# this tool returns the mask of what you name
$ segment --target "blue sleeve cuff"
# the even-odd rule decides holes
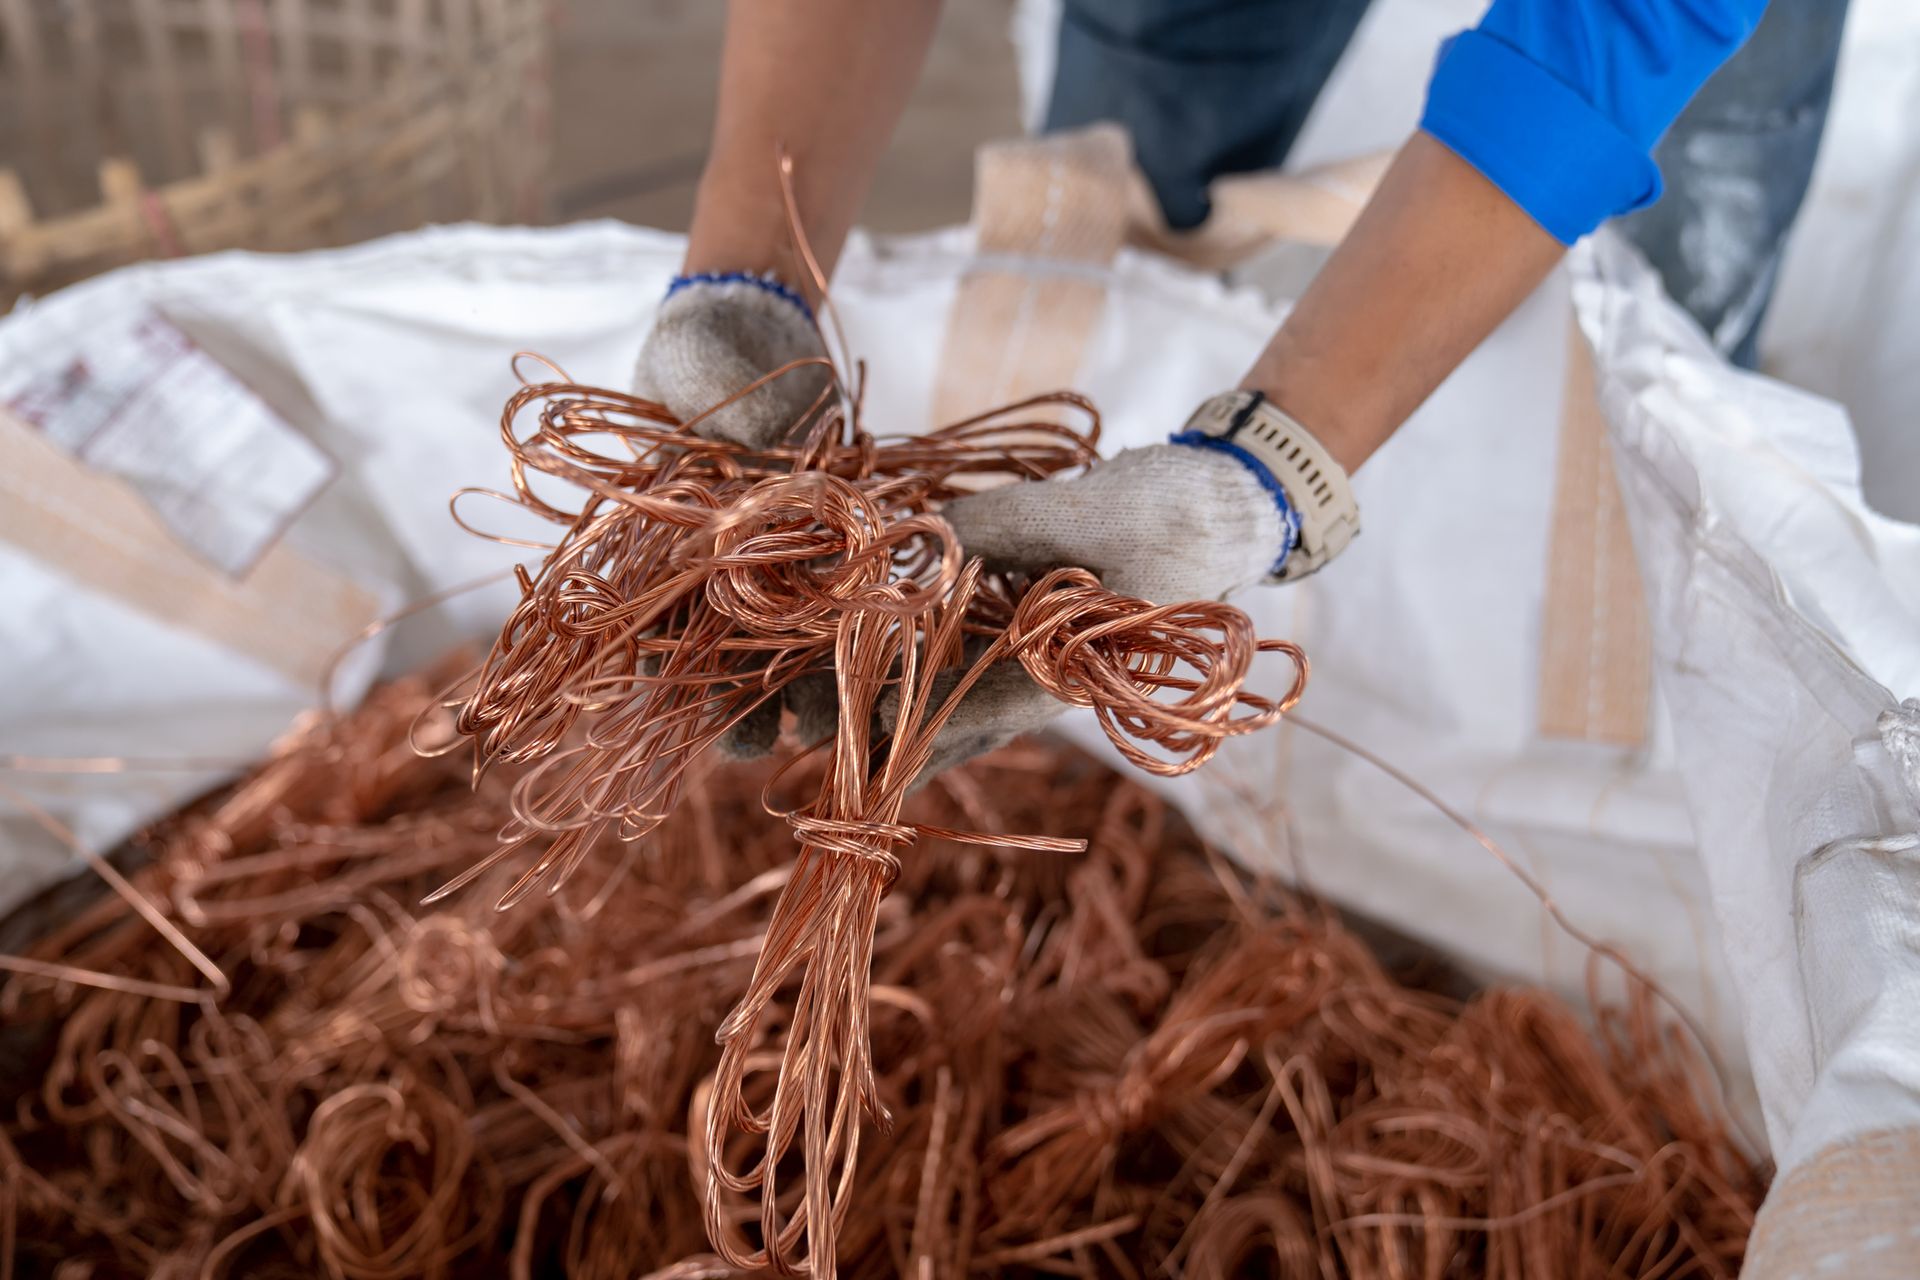
[[[1649,153],[1563,81],[1506,42],[1481,31],[1467,31],[1444,44],[1430,85],[1421,127],[1487,177],[1556,239],[1569,246],[1608,218],[1652,203],[1662,191],[1659,170]]]

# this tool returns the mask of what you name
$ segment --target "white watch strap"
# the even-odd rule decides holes
[[[1297,541],[1274,576],[1275,581],[1292,581],[1318,570],[1348,545],[1360,530],[1359,515],[1346,472],[1310,433],[1255,390],[1219,394],[1203,403],[1188,422],[1186,432],[1220,442],[1263,467],[1283,491],[1297,530]]]

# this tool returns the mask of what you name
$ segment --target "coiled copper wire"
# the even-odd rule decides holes
[[[759,1186],[707,1203],[709,1128],[737,1054],[742,1109],[768,1122],[796,1111],[775,1082],[800,1007],[790,986],[763,1005],[758,1046],[713,1038],[799,905],[781,896],[841,893],[838,919],[857,923],[873,882],[896,872],[823,806],[807,851],[761,805],[762,796],[815,795],[833,768],[824,750],[793,763],[692,771],[681,805],[638,846],[600,837],[568,888],[538,910],[492,910],[515,870],[496,867],[473,892],[424,908],[420,895],[491,848],[514,803],[507,770],[471,786],[463,766],[406,749],[449,728],[428,675],[384,688],[344,719],[309,721],[233,791],[160,824],[129,887],[165,915],[229,981],[226,996],[182,1003],[141,984],[212,991],[207,979],[121,896],[105,895],[27,952],[47,972],[101,972],[128,980],[112,989],[18,974],[0,992],[12,1089],[0,1114],[0,1275],[123,1277],[741,1277],[707,1240],[750,1254],[769,1247]],[[830,1075],[827,1102],[868,1094],[892,1119],[864,1133],[850,1187],[829,1206],[839,1267],[848,1276],[1312,1274],[1361,1277],[1734,1276],[1765,1176],[1729,1137],[1699,1064],[1640,989],[1594,1033],[1567,1007],[1535,990],[1493,990],[1465,1000],[1405,983],[1325,909],[1227,869],[1154,794],[1065,747],[1018,746],[932,781],[889,813],[898,880],[872,914],[869,1078]],[[723,1127],[722,1169],[730,1185],[772,1168],[777,1233],[807,1211],[791,1165],[758,1166],[766,1136]],[[934,832],[986,829],[1089,844],[1077,857],[956,842]],[[847,929],[818,952],[850,964]]]
[[[1308,664],[1296,645],[1258,639],[1243,611],[1214,601],[1160,607],[1114,594],[1083,569],[1061,569],[1028,583],[968,561],[936,508],[962,486],[1040,480],[1093,459],[1098,415],[1077,395],[1045,396],[923,436],[888,441],[868,436],[854,417],[858,400],[836,378],[791,433],[796,444],[763,452],[699,438],[647,401],[562,381],[523,387],[502,415],[513,491],[493,496],[561,528],[537,573],[520,575],[522,599],[457,705],[456,729],[476,743],[476,774],[498,763],[526,764],[499,847],[434,895],[435,901],[524,850],[534,856],[497,904],[504,910],[540,884],[557,892],[602,836],[638,841],[668,818],[700,757],[800,678],[825,675],[836,683],[837,725],[819,798],[787,815],[799,851],[751,985],[719,1033],[724,1053],[706,1128],[709,1226],[715,1246],[731,1265],[830,1274],[865,1117],[883,1118],[869,1047],[867,979],[879,903],[900,873],[899,850],[924,835],[897,816],[960,699],[995,661],[1016,660],[1045,691],[1089,708],[1131,762],[1159,774],[1183,774],[1207,761],[1226,737],[1274,724],[1302,695]],[[745,1102],[747,1062],[763,1056],[764,1012],[791,979],[800,982],[782,1037],[770,1110]],[[1282,697],[1267,700],[1244,687],[1256,653],[1287,653],[1296,676]],[[734,1197],[750,1192],[762,1199],[760,1248],[738,1248],[723,1220]],[[782,1209],[779,1166],[794,1143],[803,1153],[801,1210]],[[765,1149],[739,1172],[726,1160],[730,1130],[762,1135]],[[1078,844],[942,832],[941,836],[1056,851]],[[535,474],[570,483],[582,495],[574,507],[540,493]],[[892,733],[874,738],[871,723],[886,699],[896,706]],[[1077,431],[1055,419],[1063,411],[1082,420]]]

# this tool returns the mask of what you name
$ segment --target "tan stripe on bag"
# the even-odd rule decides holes
[[[1125,132],[1106,124],[1069,133],[989,144],[977,152],[974,212],[977,262],[961,281],[950,312],[934,400],[935,422],[950,422],[1034,394],[1071,387],[1075,383],[1106,301],[1103,273],[1125,237],[1131,186],[1136,182]]]
[[[1634,746],[1646,742],[1651,687],[1650,631],[1645,599],[1598,396],[1592,356],[1576,320],[1571,322],[1543,615],[1538,730],[1546,736]]]
[[[53,446],[38,430],[0,409],[0,537],[82,585],[176,627],[253,658],[297,682],[314,685],[338,648],[381,613],[378,598],[351,580],[277,543],[238,582],[186,550],[131,487],[116,478],[94,472]]]

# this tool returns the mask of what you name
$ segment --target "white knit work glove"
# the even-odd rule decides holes
[[[799,295],[771,277],[742,273],[702,274],[675,278],[639,354],[634,375],[635,393],[664,405],[683,421],[697,417],[763,376],[795,360],[825,354],[809,308]],[[791,371],[695,424],[695,434],[760,449],[780,442],[827,385],[827,371],[817,366]]]
[[[662,404],[683,421],[695,418],[770,372],[798,359],[825,355],[810,309],[799,295],[774,278],[743,273],[701,274],[675,277],[640,350],[634,373],[634,393]],[[784,375],[695,423],[694,432],[704,438],[728,440],[751,448],[765,448],[780,443],[828,384],[825,369],[810,366]],[[721,750],[732,757],[746,759],[767,755],[778,736],[782,705],[791,706],[799,717],[798,733],[808,742],[832,732],[835,697],[830,675],[805,678],[784,695],[759,707],[722,738]]]
[[[1224,453],[1182,444],[1164,444],[1126,451],[1075,478],[1012,484],[952,501],[942,511],[968,554],[982,556],[989,567],[1033,571],[1073,565],[1093,571],[1110,590],[1160,604],[1219,599],[1264,579],[1282,554],[1286,529],[1276,501],[1249,466]],[[986,673],[937,736],[926,774],[935,774],[1041,727],[1068,707],[1034,684],[1016,660],[1007,660]]]

